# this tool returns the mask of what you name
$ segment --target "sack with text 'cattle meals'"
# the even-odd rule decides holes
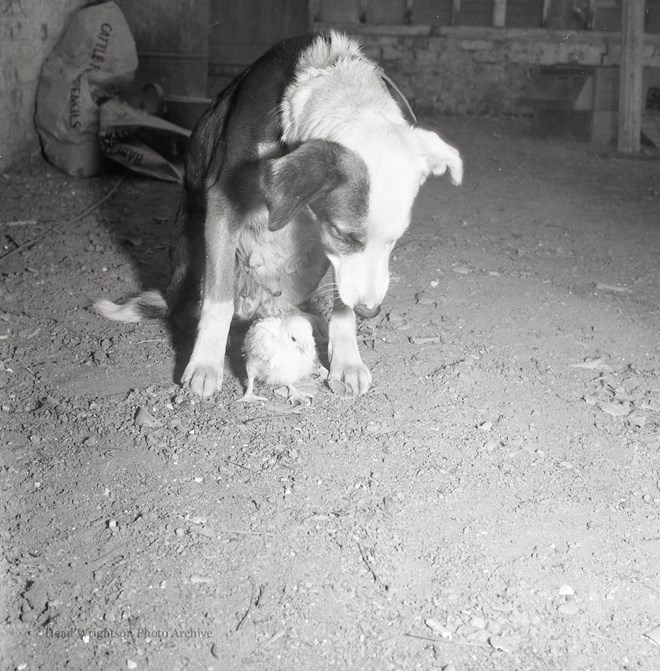
[[[48,57],[43,67],[38,90],[35,120],[45,156],[52,164],[71,175],[90,176],[103,171],[108,165],[99,145],[99,104],[116,95],[122,86],[132,81],[138,62],[134,39],[122,12],[113,1],[84,8],[74,14],[60,40]]]

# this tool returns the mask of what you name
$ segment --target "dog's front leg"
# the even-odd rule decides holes
[[[362,361],[359,353],[357,340],[355,315],[352,309],[337,299],[333,308],[329,326],[329,338],[328,349],[330,364],[330,378],[342,381],[349,387],[354,394],[365,394],[369,389],[371,382],[371,375],[369,370]]]
[[[225,352],[230,325],[234,312],[234,273],[236,246],[236,233],[232,231],[232,223],[229,214],[231,210],[228,203],[216,203],[208,205],[204,233],[206,249],[202,292],[201,313],[194,348],[189,362],[182,377],[182,383],[189,386],[196,395],[207,398],[222,387]]]

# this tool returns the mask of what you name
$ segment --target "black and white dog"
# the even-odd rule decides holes
[[[185,188],[175,224],[171,255],[173,271],[166,302],[160,295],[150,291],[120,306],[100,300],[95,307],[105,316],[124,321],[139,321],[146,306],[167,309],[176,323],[197,322],[196,342],[182,379],[198,396],[208,397],[221,388],[228,332],[233,318],[244,320],[287,313],[310,298],[331,263],[334,273],[336,296],[329,327],[330,377],[344,382],[356,395],[367,392],[372,377],[361,359],[356,338],[355,314],[367,318],[377,315],[389,285],[389,256],[396,242],[409,225],[411,209],[419,189],[428,176],[449,172],[453,183],[461,184],[463,168],[459,153],[436,134],[410,125],[386,86],[379,66],[363,55],[357,42],[342,34],[333,32],[296,37],[276,45],[220,93],[200,120],[192,136],[186,159]]]

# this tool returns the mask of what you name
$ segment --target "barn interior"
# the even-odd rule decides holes
[[[660,668],[660,0],[70,0],[0,0],[0,462],[4,495],[0,501],[0,667],[22,671],[62,669],[281,669],[608,670]],[[332,30],[350,34],[393,81],[422,127],[434,131],[462,153],[466,176],[458,189],[445,177],[429,179],[419,192],[409,228],[392,251],[390,287],[378,317],[358,321],[358,346],[374,382],[364,397],[326,378],[328,362],[323,352],[305,404],[287,404],[287,391],[259,386],[267,402],[237,404],[246,384],[240,348],[232,345],[221,392],[203,401],[180,384],[187,353],[163,318],[127,324],[104,320],[90,308],[99,297],[120,301],[145,289],[165,290],[170,276],[168,246],[183,182],[183,158],[192,130],[211,100],[272,46],[297,34]],[[87,83],[95,59],[112,68],[98,90]],[[81,11],[108,12],[92,36]],[[326,316],[331,299],[322,284],[312,303]]]

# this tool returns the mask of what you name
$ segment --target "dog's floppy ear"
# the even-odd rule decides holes
[[[426,165],[425,177],[430,174],[441,175],[449,170],[451,180],[454,185],[461,185],[463,177],[463,163],[458,150],[443,141],[436,133],[418,128],[413,128],[412,133],[413,140]]]
[[[342,147],[333,142],[322,140],[311,140],[303,143],[293,151],[283,157],[269,160],[265,162],[262,182],[264,197],[269,214],[268,230],[275,231],[281,229],[294,218],[299,211],[315,199],[337,187],[343,178],[339,165]]]

